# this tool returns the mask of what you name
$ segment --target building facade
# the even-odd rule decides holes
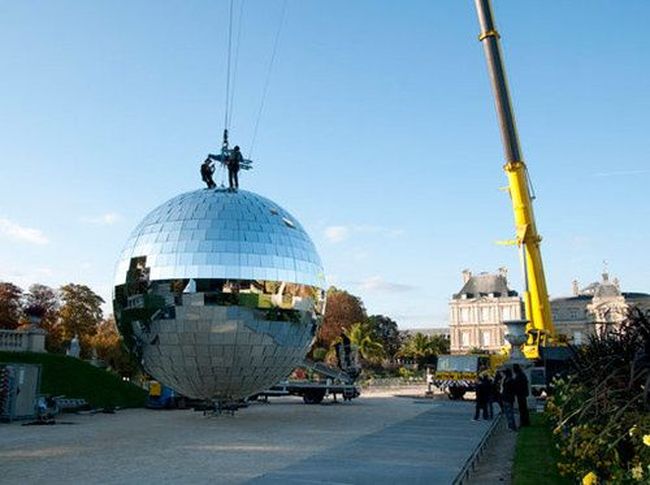
[[[465,353],[474,348],[478,348],[488,351],[497,351],[504,347],[506,327],[501,323],[505,320],[513,320],[522,318],[522,300],[516,292],[508,288],[507,279],[507,272],[506,268],[500,268],[497,273],[482,273],[474,275],[468,270],[462,271],[463,285],[459,292],[453,295],[449,303],[449,315],[450,343],[451,353]]]
[[[650,314],[650,294],[637,292],[622,292],[617,278],[611,280],[606,270],[601,276],[601,281],[592,283],[581,289],[577,281],[573,281],[573,296],[550,300],[553,318],[557,333],[566,335],[571,343],[578,345],[583,344],[590,335],[621,323],[626,317],[632,307],[636,307],[647,315]]]
[[[519,295],[507,287],[507,272],[502,267],[496,274],[482,273],[474,275],[468,270],[463,271],[463,288],[451,298],[449,305],[450,348],[452,353],[464,353],[477,348],[487,351],[497,351],[507,344],[504,339],[506,328],[502,321],[523,318],[523,303]],[[577,345],[585,343],[589,336],[621,323],[627,316],[631,308],[635,307],[650,317],[650,294],[638,292],[622,292],[617,278],[611,279],[605,270],[600,280],[581,288],[577,281],[573,281],[573,295],[568,297],[555,298],[550,301],[555,328],[558,334],[566,335],[570,343]]]

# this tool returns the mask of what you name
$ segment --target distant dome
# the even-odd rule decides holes
[[[248,191],[229,192],[223,189],[202,189],[177,196],[152,211],[134,230],[121,253],[115,274],[114,309],[117,323],[127,345],[140,358],[145,370],[156,379],[188,397],[221,400],[241,399],[266,389],[285,377],[302,362],[314,339],[324,311],[325,281],[321,262],[313,243],[298,221],[285,210],[268,199]]]
[[[621,296],[621,293],[618,287],[614,284],[607,282],[598,284],[594,292],[594,297],[601,298],[608,298]]]

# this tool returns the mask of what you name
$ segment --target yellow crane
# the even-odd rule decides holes
[[[540,248],[541,237],[538,232],[535,222],[531,192],[527,168],[522,154],[500,46],[500,36],[496,28],[490,0],[474,0],[480,27],[479,41],[482,43],[487,63],[505,155],[504,170],[508,180],[508,186],[513,208],[516,232],[515,241],[521,252],[524,277],[524,290],[523,294],[525,317],[528,321],[526,328],[528,339],[523,348],[524,353],[528,358],[535,359],[539,358],[539,347],[553,344],[557,339],[553,322]]]

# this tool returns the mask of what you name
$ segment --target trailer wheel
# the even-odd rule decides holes
[[[305,404],[318,404],[322,402],[324,398],[325,394],[325,390],[315,389],[317,390],[310,390],[306,392],[302,396]]]

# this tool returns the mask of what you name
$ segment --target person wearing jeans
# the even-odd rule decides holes
[[[504,369],[504,377],[502,383],[502,387],[501,396],[503,404],[503,410],[506,417],[509,429],[516,432],[517,428],[515,421],[514,412],[515,390],[515,383],[513,378],[512,369]]]

